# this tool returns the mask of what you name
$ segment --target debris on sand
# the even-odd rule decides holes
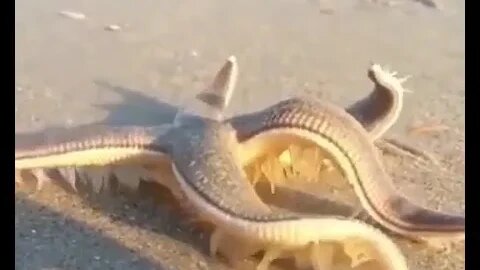
[[[320,8],[319,10],[320,14],[325,15],[333,15],[335,12],[335,10],[330,8]]]
[[[198,51],[194,49],[190,51],[190,55],[193,57],[198,57],[199,55]]]
[[[449,126],[446,125],[441,123],[435,122],[431,123],[426,123],[411,125],[408,129],[408,134],[411,135],[429,135],[445,131],[449,129]]]
[[[421,4],[426,7],[436,9],[440,9],[440,7],[438,3],[433,0],[415,0],[415,2],[417,2]]]
[[[60,11],[59,14],[65,17],[76,20],[82,20],[86,19],[86,15],[82,13],[73,11],[65,10],[64,11]]]
[[[111,24],[106,26],[105,27],[104,29],[108,31],[118,31],[122,29],[121,26],[115,24]]]

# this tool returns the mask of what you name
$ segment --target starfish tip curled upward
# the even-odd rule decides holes
[[[406,89],[402,86],[407,80],[411,78],[411,75],[409,75],[399,78],[395,76],[399,73],[395,71],[390,71],[388,67],[383,67],[379,64],[372,62],[368,71],[368,76],[375,84],[379,84],[387,86],[387,87],[396,91],[399,93],[413,93],[413,91]]]
[[[189,100],[182,110],[177,113],[174,122],[177,126],[187,121],[188,119],[202,117],[200,118],[211,119],[217,121],[222,121],[225,109],[229,104],[236,85],[238,74],[238,64],[235,56],[229,56],[224,64],[217,72],[209,86]]]

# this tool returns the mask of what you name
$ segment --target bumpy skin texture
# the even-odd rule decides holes
[[[211,204],[229,214],[235,216],[256,221],[281,220],[285,216],[280,214],[276,215],[272,214],[271,210],[260,199],[251,185],[245,178],[246,177],[236,160],[232,152],[233,141],[232,130],[220,123],[211,121],[202,120],[192,124],[184,131],[179,133],[178,145],[174,144],[172,148],[172,156],[175,168],[188,185],[192,187],[196,192]]]
[[[402,196],[397,195],[393,186],[390,182],[364,128],[368,130],[384,130],[390,126],[401,108],[400,102],[402,98],[401,85],[392,83],[379,76],[378,69],[371,68],[368,73],[375,85],[375,89],[369,96],[348,108],[355,118],[363,120],[364,129],[352,117],[340,109],[329,105],[329,111],[323,111],[322,104],[315,104],[296,99],[281,102],[263,111],[252,114],[235,117],[227,121],[234,127],[241,144],[259,135],[263,136],[269,132],[281,132],[317,142],[316,138],[325,139],[336,153],[337,162],[344,160],[341,167],[349,180],[353,185],[364,206],[374,219],[393,231],[409,235],[413,232],[429,233],[458,232],[464,230],[464,217],[445,214],[428,210],[412,204]],[[113,163],[143,163],[154,162],[160,156],[169,156],[169,136],[172,126],[144,128],[136,127],[124,127],[118,128],[97,126],[66,131],[26,135],[18,134],[16,142],[16,169],[25,169],[38,167],[45,168],[60,166],[102,165]],[[215,103],[211,110],[204,106],[201,99],[195,100],[194,105],[199,105],[203,115],[197,115],[187,112],[183,118],[179,117],[179,123],[184,126],[179,134],[171,136],[173,142],[191,142],[195,136],[185,137],[183,141],[177,139],[189,131],[189,120],[197,125],[210,116],[215,122],[220,109],[227,105],[232,89],[232,80],[228,74],[235,74],[231,64],[229,69],[224,67],[216,76],[228,86],[223,93],[222,83],[213,83],[210,91],[205,91],[210,95],[219,95],[223,101]],[[89,154],[98,152],[108,154],[102,155]],[[178,145],[175,149],[182,149],[182,145]]]
[[[161,155],[168,154],[173,160],[173,167],[181,187],[189,201],[210,220],[229,233],[267,245],[267,244],[302,248],[309,243],[322,240],[337,241],[346,241],[350,238],[362,238],[373,243],[382,255],[378,258],[388,258],[384,261],[388,269],[406,269],[405,261],[401,253],[389,239],[377,230],[363,223],[336,217],[304,217],[292,214],[275,213],[259,199],[239,166],[238,159],[237,144],[234,130],[227,125],[217,121],[193,117],[185,117],[178,126],[170,128],[166,133],[162,133],[164,139],[169,137],[169,143],[160,147],[155,142],[160,138],[153,136],[138,136],[138,132],[118,132],[113,140],[109,135],[100,140],[95,140],[95,135],[88,139],[84,138],[85,142],[95,142],[93,149],[100,152],[118,148],[122,148],[121,154],[113,158],[108,154],[109,159],[102,159],[102,154],[86,160],[76,158],[79,152],[91,150],[89,143],[71,143],[69,139],[62,135],[59,150],[50,146],[31,147],[18,153],[17,158],[19,170],[27,168],[29,159],[32,163],[45,156],[44,149],[54,152],[51,156],[74,155],[70,160],[76,160],[80,163],[102,164],[114,161],[133,159],[147,155],[152,152]],[[127,150],[139,150],[139,152],[131,152]]]
[[[209,120],[192,118],[186,121],[181,132],[176,135],[177,141],[173,143],[171,153],[173,164],[173,168],[181,187],[187,198],[207,220],[210,220],[228,234],[247,239],[265,245],[275,245],[293,248],[300,248],[319,241],[347,241],[352,238],[368,239],[382,255],[378,256],[387,269],[407,269],[404,259],[400,252],[392,242],[377,230],[361,222],[333,216],[304,216],[299,214],[278,212],[274,211],[262,202],[248,182],[238,160],[241,159],[233,130],[226,124]]]
[[[341,241],[351,238],[362,238],[373,243],[390,269],[406,269],[404,258],[392,242],[382,234],[366,224],[337,217],[305,217],[301,215],[277,213],[261,202],[239,166],[248,159],[244,156],[254,157],[262,150],[276,144],[270,135],[283,134],[290,138],[297,137],[313,141],[333,156],[361,199],[362,204],[375,219],[387,228],[405,234],[457,232],[464,229],[464,218],[446,215],[416,206],[397,194],[385,173],[368,133],[354,118],[343,110],[326,103],[313,103],[297,99],[293,99],[281,102],[255,114],[243,115],[222,123],[222,110],[228,103],[234,83],[235,66],[230,60],[230,67],[218,73],[215,81],[205,95],[197,95],[193,105],[179,114],[172,126],[145,128],[115,128],[98,126],[72,133],[50,133],[19,135],[16,145],[16,169],[53,168],[59,166],[78,166],[120,164],[152,164],[159,160],[173,162],[173,169],[176,174],[178,184],[190,202],[210,220],[229,233],[266,244],[274,244],[301,248],[313,241]],[[387,113],[379,116],[380,126],[389,126],[392,121],[386,119]],[[373,131],[373,118],[367,118],[366,122],[371,124]],[[257,138],[268,138],[264,142]],[[390,107],[383,107],[386,113]],[[257,148],[250,145],[262,146]]]
[[[79,127],[50,129],[39,133],[31,133],[15,134],[15,160],[19,161],[28,159],[45,157],[80,151],[87,151],[102,148],[135,148],[147,151],[165,153],[166,139],[162,137],[168,126],[153,127],[127,126],[115,127],[100,125],[88,125]],[[79,163],[69,165],[74,165],[81,166]]]
[[[266,136],[270,130],[273,136],[281,133],[290,134],[296,134],[300,137],[316,142],[330,153],[337,153],[331,155],[354,187],[357,194],[360,198],[363,206],[376,220],[389,229],[403,235],[437,233],[441,234],[452,232],[464,233],[465,216],[451,215],[427,209],[413,204],[397,192],[384,168],[377,150],[373,146],[367,133],[353,118],[340,108],[324,103],[308,101],[300,99],[291,99],[279,103],[265,110],[247,115],[240,116],[232,120],[233,127],[239,131],[237,135],[240,143],[245,145],[248,140],[254,140],[258,137]]]
[[[359,124],[352,120],[347,114],[343,112],[343,119],[339,117],[341,110],[329,105],[329,111],[322,111],[320,104],[297,99],[291,99],[277,104],[263,111],[237,117],[229,120],[237,132],[238,139],[241,143],[272,130],[278,132],[288,127],[287,133],[294,134],[296,129],[314,138],[318,136],[325,136],[336,147],[343,146],[340,155],[346,156],[351,155],[343,165],[349,167],[343,171],[352,171],[353,183],[366,209],[382,224],[388,228],[403,234],[413,231],[425,232],[432,231],[461,232],[464,228],[464,217],[435,212],[413,205],[407,200],[397,194],[387,175],[375,150],[368,141],[369,137]],[[106,164],[113,162],[133,162],[132,159],[146,163],[149,156],[153,161],[155,153],[166,154],[169,149],[184,149],[186,144],[197,147],[201,146],[200,142],[211,142],[215,139],[221,143],[218,147],[225,147],[224,139],[219,140],[218,135],[210,134],[198,140],[199,134],[189,134],[197,130],[187,127],[175,135],[159,128],[144,129],[133,127],[114,128],[95,126],[66,132],[44,133],[43,137],[36,135],[20,135],[16,143],[16,164],[28,159],[37,160],[44,156],[60,156],[65,153],[72,153],[93,150],[116,148],[140,150],[141,154],[127,154],[123,156],[111,157],[115,160],[99,160],[99,156],[92,156],[96,160],[86,160],[82,165],[82,160],[56,158],[39,167],[45,167]],[[197,148],[195,154],[208,153],[219,153],[219,149]],[[173,148],[167,144],[172,138],[180,144]],[[174,157],[191,159],[193,155],[179,155]],[[196,125],[206,125],[201,120]],[[216,185],[211,185],[208,189],[215,189]],[[352,127],[356,128],[355,132],[349,131]],[[245,182],[244,190],[249,190]],[[220,170],[215,167],[212,172]],[[225,177],[230,175],[225,172]]]

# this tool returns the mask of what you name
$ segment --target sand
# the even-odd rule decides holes
[[[198,1],[112,1],[65,1],[53,0],[37,1],[15,0],[15,79],[16,131],[31,130],[54,125],[66,126],[98,122],[147,125],[171,121],[177,106],[183,104],[184,98],[201,89],[227,56],[235,54],[241,67],[238,84],[228,115],[249,112],[294,95],[321,97],[345,106],[372,89],[366,74],[370,61],[387,64],[402,74],[413,76],[405,86],[415,92],[406,97],[405,108],[398,122],[388,133],[434,154],[441,162],[441,169],[422,170],[403,162],[398,165],[392,157],[387,161],[396,182],[403,191],[424,204],[446,210],[464,212],[465,86],[465,49],[464,2],[451,0],[425,1],[216,1],[212,0]],[[48,184],[41,192],[33,193],[27,188],[16,188],[16,269],[228,269],[227,265],[207,255],[206,238],[203,234],[193,231],[166,206],[147,199],[118,196],[80,196]],[[464,245],[460,244],[448,254],[428,251],[402,246],[413,269],[464,269]],[[411,136],[405,131],[414,123],[440,123],[449,128],[433,133]],[[73,18],[61,15],[61,10],[81,13]]]

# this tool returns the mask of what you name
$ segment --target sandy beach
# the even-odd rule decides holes
[[[366,74],[371,61],[388,66],[402,75],[412,75],[404,86],[414,92],[405,96],[405,109],[388,135],[432,153],[440,162],[439,169],[417,168],[407,161],[388,156],[385,163],[400,189],[418,202],[433,208],[464,213],[465,151],[465,2],[452,0],[424,1],[407,0],[301,1],[255,1],[185,0],[179,1],[127,0],[37,1],[15,0],[15,131],[36,130],[51,126],[71,126],[94,123],[150,125],[170,122],[185,98],[202,89],[228,56],[236,55],[241,74],[227,115],[250,112],[291,96],[320,97],[344,106],[365,95],[373,87]],[[16,269],[35,270],[48,269],[229,269],[228,264],[208,256],[208,237],[193,230],[166,205],[142,196],[79,196],[50,183],[40,192],[35,193],[27,187],[17,187],[15,193]],[[414,270],[464,269],[465,247],[462,242],[447,254],[400,244]],[[443,126],[441,130],[412,134],[407,131],[417,125]]]

